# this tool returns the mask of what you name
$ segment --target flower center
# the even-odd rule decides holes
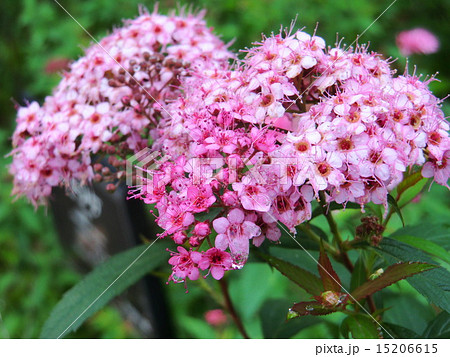
[[[325,177],[329,175],[331,171],[331,168],[329,164],[325,162],[324,162],[317,164],[317,169],[321,176]]]

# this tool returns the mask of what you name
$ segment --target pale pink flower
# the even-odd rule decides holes
[[[233,260],[236,267],[241,268],[245,263],[247,259],[249,251],[249,239],[250,239],[260,234],[260,228],[254,223],[245,219],[245,213],[240,209],[237,208],[230,211],[227,216],[218,218],[213,221],[213,227],[218,234],[215,242],[216,248],[223,250],[230,249]]]
[[[410,30],[401,32],[397,35],[396,40],[397,45],[400,51],[404,56],[408,56],[412,54],[431,54],[436,52],[439,48],[439,41],[437,37],[431,32],[423,28],[417,28]]]
[[[262,186],[256,183],[254,179],[248,176],[243,177],[241,182],[233,183],[232,188],[236,191],[241,202],[243,207],[248,210],[253,210],[261,212],[266,212],[270,209],[271,201],[268,190]]]

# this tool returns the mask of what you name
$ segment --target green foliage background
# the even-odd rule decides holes
[[[68,261],[58,242],[51,218],[42,207],[36,211],[24,200],[13,203],[10,196],[12,184],[6,168],[11,159],[3,156],[10,150],[9,138],[14,127],[15,109],[11,99],[21,104],[32,99],[42,100],[59,81],[59,74],[47,75],[44,70],[46,63],[55,58],[76,59],[91,41],[84,31],[52,0],[3,0],[0,4],[0,159],[0,338],[32,338],[38,336],[43,323],[63,293],[81,278]],[[345,44],[349,44],[368,27],[359,42],[371,42],[371,48],[398,59],[394,65],[401,73],[404,69],[406,61],[399,53],[395,45],[395,35],[400,31],[418,26],[428,28],[440,38],[441,48],[438,53],[427,56],[411,56],[410,63],[417,64],[417,73],[432,74],[438,71],[440,82],[432,82],[432,89],[437,96],[444,97],[449,91],[450,68],[447,63],[450,32],[449,21],[450,1],[399,0],[376,22],[371,24],[393,1],[357,0],[344,1],[326,0],[199,0],[195,1],[160,1],[159,6],[162,12],[184,5],[207,9],[207,21],[226,42],[235,40],[231,47],[235,50],[244,48],[261,39],[261,33],[278,32],[281,25],[289,26],[296,17],[295,27],[306,27],[306,31],[313,32],[318,21],[317,34],[325,38],[328,44],[336,42],[336,32]],[[270,312],[276,320],[286,311],[276,306],[287,306],[306,297],[301,289],[292,285],[277,272],[271,270],[267,265],[255,262],[246,266],[242,272],[231,274],[231,294],[251,335],[255,337],[266,336],[268,332],[261,329],[260,316],[266,318]],[[202,318],[205,311],[218,307],[195,283],[189,286],[190,293],[186,295],[182,286],[171,284],[167,287],[179,337],[238,337],[238,332],[229,324],[220,331],[211,329]],[[115,26],[120,26],[122,19],[137,16],[139,3],[152,10],[155,2],[146,0],[60,0],[61,4],[96,38],[103,36]],[[389,289],[385,297],[385,304],[396,299],[397,305],[387,313],[387,320],[421,333],[435,314],[433,308],[404,281]],[[449,195],[446,189],[435,185],[419,201],[406,208],[403,213],[407,224],[442,223],[447,227],[441,242],[448,242]],[[76,333],[74,337],[135,337],[136,333],[113,307],[107,307],[96,314]],[[344,317],[337,314],[321,320],[320,324],[308,327],[308,321],[298,336],[305,338],[340,337],[336,323]],[[359,215],[347,210],[339,218],[354,225]],[[400,227],[400,221],[395,217],[390,228],[391,232]],[[411,319],[409,311],[413,308],[421,319]],[[354,232],[347,230],[343,236],[350,236]]]

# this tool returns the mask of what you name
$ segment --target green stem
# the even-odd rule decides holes
[[[226,307],[229,313],[233,319],[238,329],[242,335],[245,339],[249,339],[250,338],[245,329],[242,322],[235,309],[228,291],[228,286],[226,281],[225,278],[221,278],[223,279],[219,280],[219,284],[221,288],[225,302]]]
[[[322,208],[324,214],[326,218],[335,242],[339,249],[338,255],[341,262],[347,267],[350,272],[353,272],[354,267],[345,249],[343,240],[338,229],[336,221],[335,221],[331,211],[327,209],[326,204],[325,195],[322,190],[319,194],[320,198],[320,204]]]
[[[195,281],[199,287],[203,289],[216,303],[222,307],[222,308],[227,309],[227,307],[221,295],[207,283],[205,279],[201,278],[200,278]]]

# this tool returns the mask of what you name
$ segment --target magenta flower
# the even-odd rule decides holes
[[[190,186],[187,190],[187,197],[190,202],[188,209],[194,212],[202,212],[206,210],[216,201],[216,197],[213,195],[212,190],[210,186]]]
[[[160,215],[157,219],[159,226],[165,230],[164,234],[172,234],[180,230],[184,229],[194,222],[194,217],[192,213],[186,211],[185,207],[181,207],[176,205],[170,205],[163,214]]]
[[[436,52],[439,48],[439,40],[434,34],[427,30],[422,28],[417,28],[410,30],[401,32],[397,35],[396,40],[397,45],[400,51],[404,56],[408,56],[412,54],[431,54]]]
[[[188,251],[181,246],[177,247],[178,253],[172,252],[168,263],[172,265],[172,273],[168,279],[177,282],[184,282],[187,277],[191,280],[197,280],[199,276],[199,270],[197,265],[200,261],[202,257],[201,253],[194,251]]]
[[[203,253],[202,257],[198,264],[199,268],[205,270],[209,268],[212,275],[214,279],[219,280],[224,276],[224,272],[232,268],[232,259],[229,253],[224,251],[217,248],[211,248]]]

